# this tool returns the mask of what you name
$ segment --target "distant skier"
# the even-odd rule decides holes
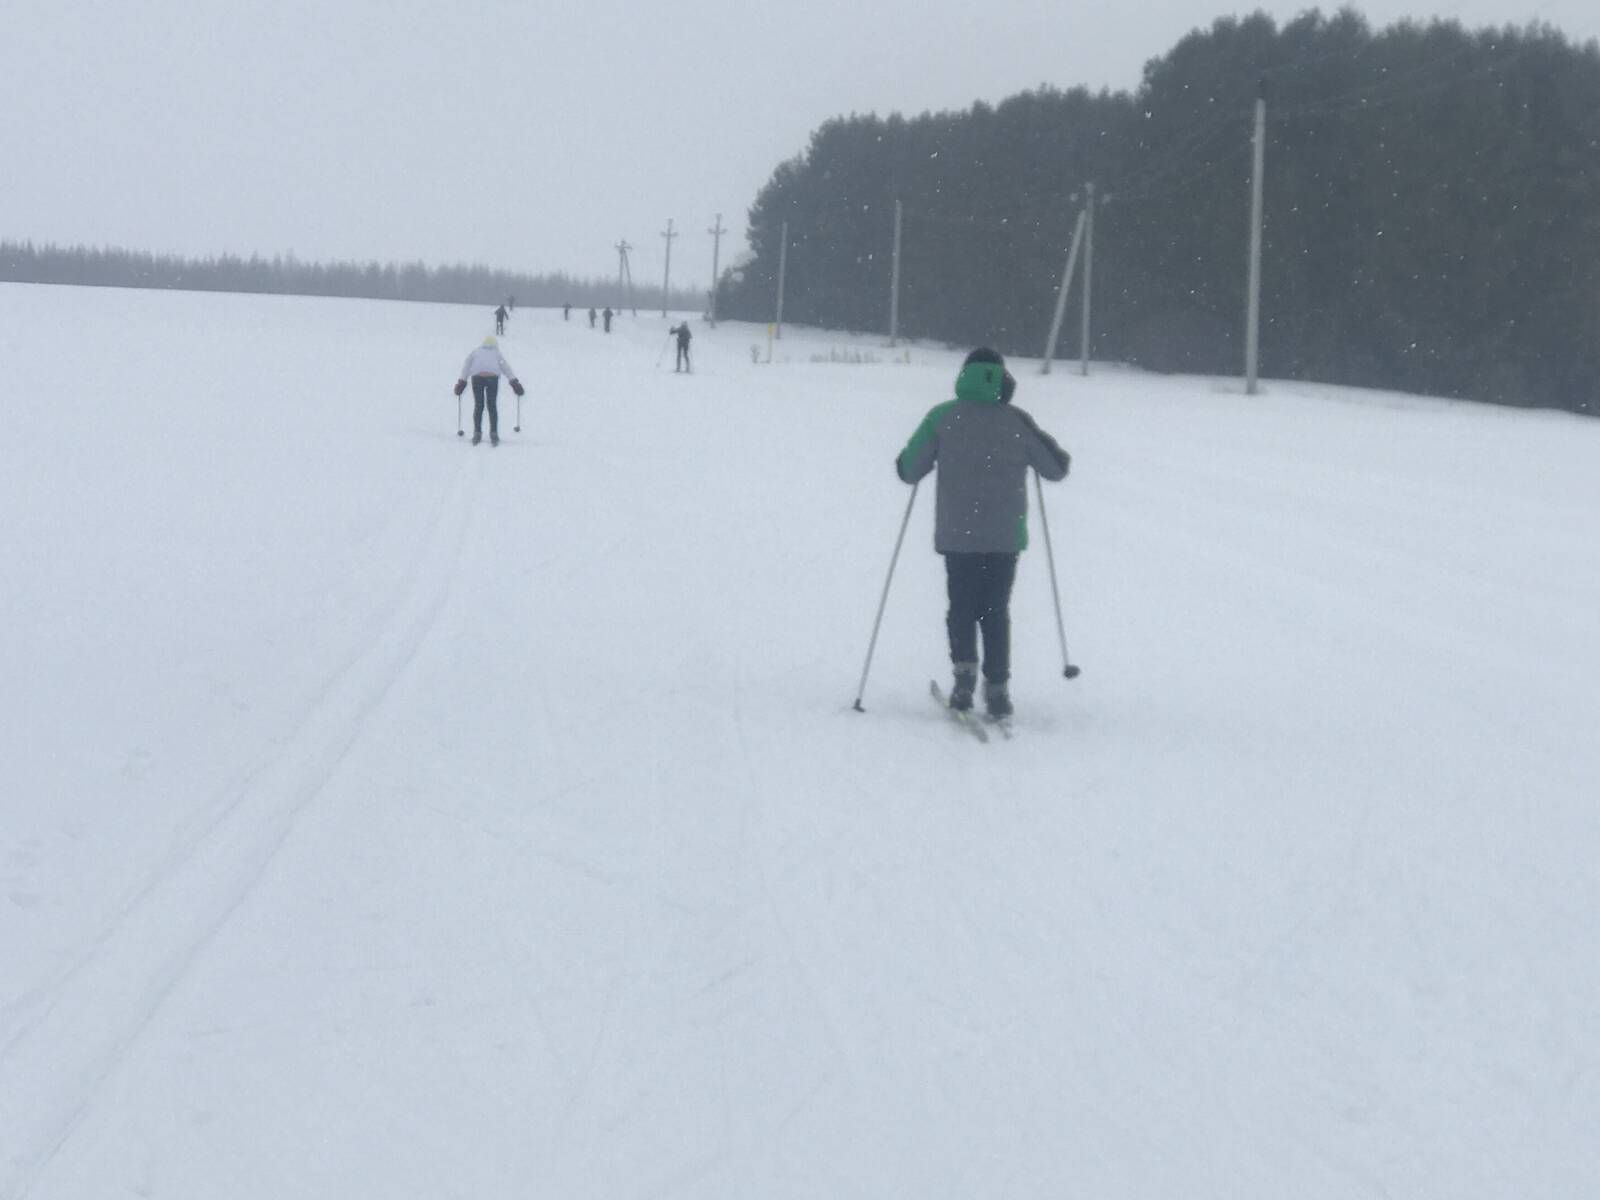
[[[564,321],[570,320],[571,305],[569,303],[563,305],[563,317]]]
[[[515,296],[509,296],[507,302],[507,307],[509,312],[514,313],[515,307]]]
[[[676,336],[676,352],[675,373],[682,371],[687,372],[691,370],[689,348],[692,335],[688,321],[686,320],[680,324],[671,328],[668,333]]]
[[[963,711],[971,709],[979,672],[978,631],[982,633],[985,708],[992,718],[1010,717],[1013,708],[1008,691],[1010,672],[1010,597],[1020,552],[1027,546],[1027,470],[1031,467],[1051,482],[1066,477],[1071,457],[1023,411],[1009,405],[1016,383],[997,352],[981,347],[968,355],[955,382],[955,399],[936,406],[926,416],[896,460],[896,471],[903,483],[916,483],[938,464],[934,549],[945,558],[948,596],[947,632],[954,677],[949,707]]]
[[[604,332],[609,333],[611,330],[611,326],[614,314],[612,309],[608,306],[603,311]]]
[[[490,336],[468,355],[453,391],[458,397],[462,394],[470,378],[474,395],[474,433],[471,444],[479,444],[482,439],[482,420],[486,407],[489,415],[491,445],[499,445],[497,395],[500,375],[505,375],[517,397],[526,394],[514,371],[499,350],[495,336]]]
[[[495,310],[494,315],[496,326],[496,333],[503,335],[505,331],[506,320],[509,313],[503,304]]]
[[[595,328],[597,319],[597,311],[591,306],[588,311],[588,318],[591,329]]]

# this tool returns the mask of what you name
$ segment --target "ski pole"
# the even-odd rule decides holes
[[[859,687],[853,706],[855,711],[864,712],[862,700],[895,568],[921,481],[913,486],[895,544],[873,628]]]
[[[1035,471],[1035,485],[1047,555],[1054,606],[1063,663],[1063,676],[1068,679],[1075,679],[1080,673],[1080,668],[1070,663],[1062,618],[1060,598],[1047,515],[1045,507],[1041,479]]]
[[[673,335],[669,330],[666,340],[662,346],[655,364],[656,368],[660,367],[666,351],[672,339]]]
[[[460,392],[457,393],[458,407],[458,437],[464,436],[464,432],[462,418],[462,398]]]
[[[517,415],[516,422],[514,426],[514,432],[520,432],[521,414],[521,403],[522,395],[519,391],[516,396]]]

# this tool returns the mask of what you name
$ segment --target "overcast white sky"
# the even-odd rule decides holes
[[[636,278],[659,279],[666,218],[686,234],[674,244],[674,283],[704,285],[710,278],[710,224],[718,211],[733,232],[723,256],[743,248],[745,210],[776,164],[804,149],[810,131],[833,114],[956,108],[1039,85],[1135,88],[1144,63],[1216,16],[1261,8],[1286,21],[1307,5],[1167,0],[1041,5],[1035,0],[705,0],[657,4],[592,0],[5,0],[0,28],[0,237],[184,252],[297,253],[300,257],[483,262],[513,269],[613,276],[618,238],[633,241]],[[1545,20],[1580,40],[1600,37],[1597,0],[1375,0],[1359,7],[1376,26],[1439,14],[1475,26]]]

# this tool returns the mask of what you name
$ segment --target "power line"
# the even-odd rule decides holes
[[[1009,218],[1002,218],[997,221],[985,221],[970,217],[949,217],[918,209],[904,208],[905,217],[913,217],[925,223],[946,228],[974,231],[990,234],[1010,234],[1014,232],[1014,222]]]
[[[1402,74],[1296,106],[1272,106],[1268,119],[1277,124],[1307,117],[1350,115],[1392,107],[1505,69],[1527,53],[1528,45],[1501,55],[1466,73],[1438,75],[1480,47],[1467,45]],[[1221,133],[1242,127],[1248,114],[1243,110],[1218,113],[1212,121],[1194,125],[1173,143],[1162,149],[1156,158],[1107,191],[1107,198],[1140,199],[1187,167],[1198,167],[1183,174],[1177,182],[1191,181],[1215,165],[1210,161],[1196,162],[1199,155],[1212,149]],[[1282,64],[1272,70],[1281,71],[1291,64]]]
[[[1247,114],[1240,112],[1215,125],[1205,138],[1190,147],[1185,155],[1178,157],[1170,154],[1156,166],[1130,177],[1128,181],[1107,189],[1106,200],[1116,199],[1120,201],[1140,199],[1154,191],[1156,185],[1170,179],[1174,174],[1187,168],[1197,168],[1181,176],[1181,180],[1192,179],[1215,166],[1214,160],[1198,158],[1202,151],[1210,150],[1222,133],[1241,131]]]
[[[1309,116],[1341,115],[1387,108],[1411,99],[1433,94],[1505,69],[1527,54],[1531,46],[1526,45],[1496,57],[1469,71],[1438,77],[1438,73],[1480,47],[1469,45],[1409,72],[1302,104],[1275,107],[1272,120],[1283,121]]]

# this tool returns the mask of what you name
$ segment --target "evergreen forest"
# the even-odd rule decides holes
[[[303,262],[293,255],[268,257],[225,255],[201,259],[113,248],[38,246],[26,241],[0,241],[0,281],[231,292],[285,294],[455,303],[494,306],[511,297],[525,307],[624,305],[641,309],[662,307],[661,287],[642,286],[629,290],[626,296],[615,280],[582,280],[558,273],[533,275],[483,266],[337,262]],[[668,303],[672,309],[696,311],[705,305],[705,297],[701,293],[674,289]]]
[[[1257,96],[1266,100],[1260,371],[1264,376],[1341,383],[1591,412],[1600,395],[1600,51],[1544,26],[1470,31],[1453,22],[1403,23],[1377,31],[1348,9],[1330,16],[1313,11],[1281,26],[1265,15],[1216,21],[1149,63],[1134,94],[1036,87],[995,104],[915,117],[843,115],[818,127],[803,155],[779,165],[750,208],[749,255],[719,281],[719,312],[765,322],[775,315],[781,229],[788,223],[783,319],[847,330],[888,331],[895,201],[903,211],[899,334],[1041,356],[1076,219],[1095,184],[1091,355],[1160,371],[1235,374],[1243,372],[1253,134]],[[1079,347],[1081,261],[1056,357],[1076,357]]]

